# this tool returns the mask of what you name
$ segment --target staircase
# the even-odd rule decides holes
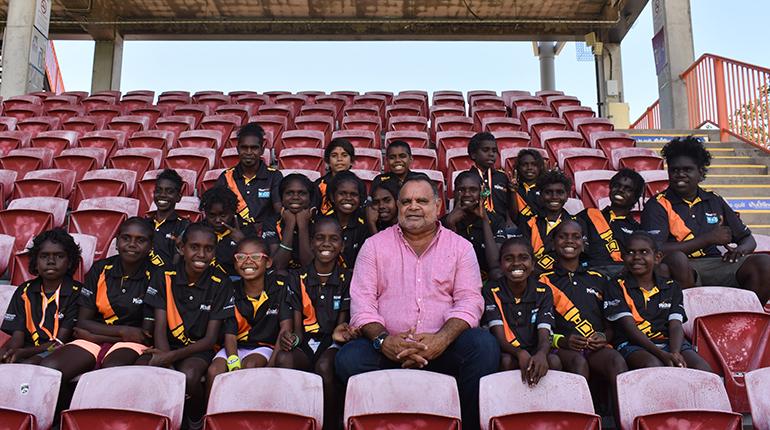
[[[756,234],[770,235],[770,154],[759,149],[752,145],[738,141],[719,142],[719,132],[707,130],[631,130],[627,131],[637,140],[637,146],[660,150],[666,142],[673,137],[693,134],[706,139],[705,146],[712,154],[712,162],[702,187],[720,195],[739,213],[742,220]]]

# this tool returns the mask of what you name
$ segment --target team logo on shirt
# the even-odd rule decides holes
[[[148,294],[155,295],[159,292],[154,288],[152,287],[148,287],[146,291],[147,293]]]
[[[497,185],[494,185],[494,189],[503,191],[507,190],[505,189],[507,188],[499,184],[495,184]]]
[[[258,198],[270,198],[270,190],[269,188],[265,188],[265,189],[260,188],[259,190],[258,188]]]
[[[16,314],[6,313],[4,317],[4,320],[7,321],[14,321],[16,317]]]
[[[144,303],[143,302],[142,298],[133,298],[132,303],[136,305],[140,305]]]
[[[595,289],[588,287],[590,288],[586,288],[586,292],[595,296],[599,298],[601,298],[601,296]]]
[[[671,307],[671,303],[666,302],[662,302],[658,304],[658,307],[661,309],[670,309]]]
[[[706,220],[708,224],[716,224],[719,222],[719,218],[717,214],[715,213],[705,213]]]
[[[200,306],[200,310],[205,311],[210,311],[211,307],[210,305],[202,304]]]
[[[266,311],[266,315],[277,315],[278,313],[278,309],[276,308],[271,308]]]

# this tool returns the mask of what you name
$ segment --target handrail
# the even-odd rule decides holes
[[[45,61],[46,76],[51,91],[57,94],[60,94],[65,91],[63,79],[59,65],[53,41],[49,41],[49,48],[47,51]]]
[[[653,104],[646,109],[645,113],[640,116],[635,122],[630,125],[630,129],[660,129],[660,104],[658,99]]]

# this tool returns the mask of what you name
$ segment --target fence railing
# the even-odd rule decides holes
[[[50,89],[53,93],[59,94],[65,91],[64,84],[53,41],[49,41],[49,49],[47,50],[45,63],[46,73],[46,77],[48,81]]]
[[[638,118],[635,122],[631,124],[630,129],[660,129],[660,105],[659,101],[655,101],[651,106],[647,108],[644,114]]]

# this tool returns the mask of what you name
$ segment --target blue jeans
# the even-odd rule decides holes
[[[460,397],[464,430],[479,429],[479,420],[478,395],[480,378],[498,371],[500,358],[500,350],[498,342],[488,331],[476,328],[465,330],[446,350],[441,356],[429,363],[425,370],[449,375],[456,378]],[[346,343],[336,355],[335,369],[338,377],[346,384],[350,377],[358,374],[376,370],[400,368],[400,363],[391,361],[374,349],[370,340],[363,338]]]

